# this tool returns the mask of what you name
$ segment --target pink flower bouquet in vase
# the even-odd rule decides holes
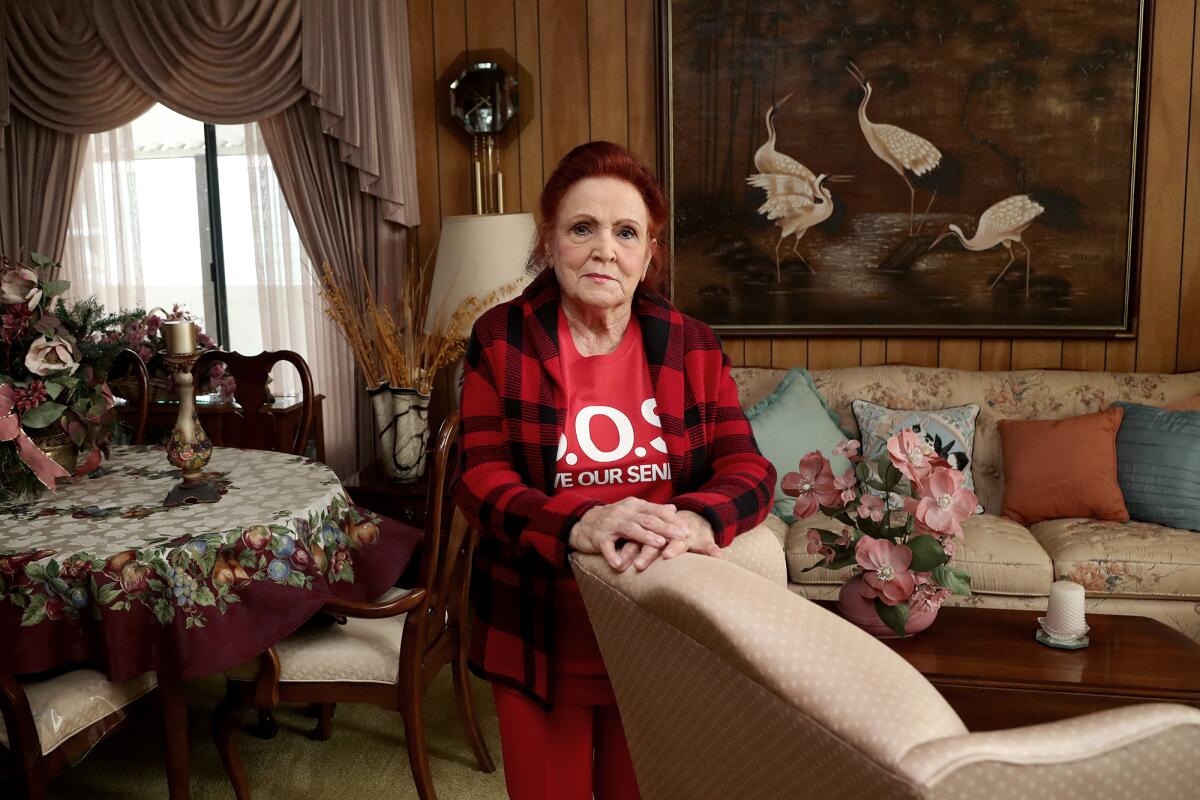
[[[783,492],[796,498],[795,517],[800,520],[819,511],[844,524],[840,532],[813,527],[808,530],[808,552],[824,557],[808,570],[821,566],[834,570],[852,566],[854,572],[841,589],[838,604],[841,615],[878,637],[905,636],[928,628],[949,594],[970,595],[970,575],[947,565],[962,534],[961,521],[973,514],[978,500],[964,485],[966,477],[942,458],[918,434],[906,429],[889,439],[886,452],[874,465],[858,455],[860,444],[855,440],[842,440],[833,453],[848,456],[853,466],[842,475],[834,476],[829,461],[817,450],[801,458],[798,471],[786,473],[781,484]],[[902,508],[889,508],[888,497],[902,496]],[[883,495],[860,491],[864,486]]]

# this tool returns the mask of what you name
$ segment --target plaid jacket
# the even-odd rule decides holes
[[[473,571],[474,624],[468,661],[479,676],[517,688],[549,708],[553,692],[551,671],[554,581],[567,574],[568,537],[573,524],[597,503],[574,492],[554,492],[557,448],[566,417],[558,343],[559,286],[548,268],[520,296],[485,313],[476,323],[466,352],[462,390],[459,469],[453,485],[454,500],[481,534]],[[760,453],[741,407],[720,342],[709,327],[680,313],[662,295],[639,289],[635,302],[675,489],[674,505],[702,514],[711,524],[718,544],[726,547],[738,534],[762,522],[770,507],[776,478],[774,467]]]

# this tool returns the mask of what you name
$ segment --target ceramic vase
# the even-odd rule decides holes
[[[864,581],[861,576],[855,576],[844,583],[838,596],[838,609],[841,616],[878,638],[899,638],[896,633],[881,620],[876,612],[873,599],[863,597],[861,590]],[[937,617],[938,607],[930,610],[911,612],[905,626],[906,636],[918,633],[929,627]]]
[[[429,435],[428,416],[430,397],[410,388],[399,388],[382,384],[368,390],[376,427],[377,449],[386,472],[391,479],[401,482],[417,481],[424,473],[426,461],[426,448]]]

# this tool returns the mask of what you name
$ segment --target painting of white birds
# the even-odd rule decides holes
[[[757,211],[776,223],[780,230],[774,253],[777,281],[782,281],[779,250],[785,238],[794,237],[793,252],[812,271],[816,271],[799,250],[800,241],[808,230],[828,220],[833,213],[834,205],[831,192],[823,183],[849,180],[849,176],[814,175],[812,171],[795,159],[776,150],[777,135],[773,122],[777,109],[789,99],[789,95],[769,107],[765,115],[765,126],[769,137],[755,153],[754,164],[758,172],[747,177],[747,183],[766,192],[766,200]]]
[[[850,180],[849,176],[809,175],[805,177],[790,175],[778,175],[757,173],[748,177],[747,182],[751,185],[765,190],[768,198],[758,209],[759,213],[776,222],[780,231],[774,254],[777,273],[777,280],[781,280],[779,250],[785,238],[794,236],[793,251],[810,270],[816,271],[811,264],[799,251],[799,242],[808,230],[828,220],[833,213],[834,205],[831,192],[823,183]]]
[[[670,295],[682,311],[734,336],[936,337],[1089,336],[1126,335],[1136,317],[1139,220],[1144,219],[1149,31],[1157,30],[1149,0],[1004,0],[1000,2],[921,2],[917,0],[783,0],[773,3],[718,3],[711,0],[666,0],[655,143],[634,136],[635,114],[628,117],[628,142],[655,156],[671,207],[664,245],[671,252]]]
[[[863,95],[857,111],[857,120],[863,136],[872,152],[899,175],[910,192],[909,223],[909,235],[917,232],[921,226],[915,224],[915,196],[914,179],[930,174],[943,163],[943,153],[928,140],[917,134],[896,125],[876,123],[867,117],[867,108],[873,93],[872,85],[859,67],[852,61],[847,64],[846,69],[860,85]],[[924,211],[927,215],[936,194],[935,188]]]
[[[952,224],[930,244],[929,250],[933,250],[942,240],[952,235],[968,250],[976,252],[988,251],[999,246],[1006,247],[1009,257],[1003,269],[989,284],[989,289],[993,289],[1010,269],[1016,258],[1015,245],[1020,245],[1025,251],[1025,297],[1029,297],[1031,268],[1031,251],[1021,236],[1035,221],[1043,221],[1051,227],[1065,231],[1078,230],[1083,226],[1079,218],[1079,201],[1052,190],[1033,190],[1028,194],[1018,194],[1004,198],[986,209],[980,216],[974,234],[968,238],[960,226]]]
[[[974,235],[968,239],[957,224],[949,224],[947,231],[938,236],[929,249],[931,250],[947,236],[954,235],[966,249],[977,252],[990,250],[1002,244],[1008,251],[1008,261],[997,277],[988,286],[993,289],[1012,265],[1016,257],[1012,245],[1019,244],[1025,251],[1025,294],[1029,294],[1029,280],[1031,269],[1029,247],[1021,240],[1021,234],[1046,210],[1026,193],[1005,198],[986,209],[980,217]]]

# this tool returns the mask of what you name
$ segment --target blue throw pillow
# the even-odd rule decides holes
[[[836,418],[816,389],[808,372],[797,368],[789,371],[771,395],[746,412],[762,454],[775,466],[780,482],[786,473],[796,471],[802,456],[817,449],[830,461],[835,477],[851,467],[847,457],[833,455],[833,449],[845,436],[836,423]],[[792,523],[795,499],[781,492],[777,480],[773,511],[788,523]]]
[[[974,491],[974,484],[972,467],[973,449],[979,405],[971,404],[934,410],[892,409],[860,399],[853,399],[851,405],[861,432],[862,456],[872,464],[885,454],[888,440],[904,429],[911,429],[926,442],[953,467],[961,471],[965,479],[965,488]],[[887,500],[890,508],[903,508],[903,497],[894,492]],[[881,498],[884,492],[864,486],[860,489]],[[903,480],[899,488],[907,495],[909,491],[908,480]],[[976,514],[984,511],[982,505],[977,505]]]
[[[1131,518],[1175,528],[1200,531],[1200,411],[1171,411],[1151,406],[1119,402],[1125,413],[1117,435],[1117,479]]]

